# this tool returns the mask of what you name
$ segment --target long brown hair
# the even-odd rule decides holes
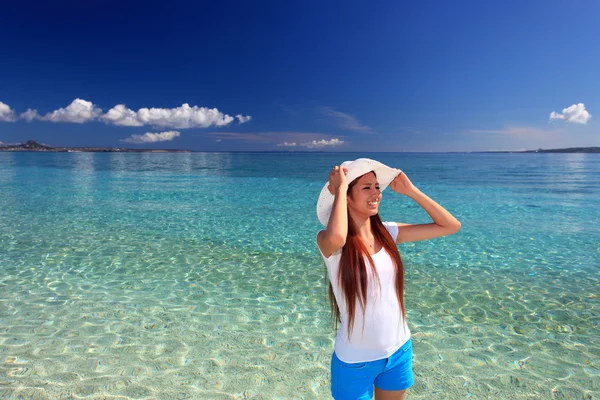
[[[350,337],[353,327],[356,311],[356,304],[359,303],[364,314],[367,301],[368,275],[365,257],[369,262],[375,278],[379,278],[369,251],[358,235],[357,230],[348,212],[348,232],[345,244],[343,248],[339,267],[338,278],[346,302],[348,313],[348,336]],[[395,242],[383,224],[378,214],[370,216],[371,227],[375,240],[380,242],[390,256],[395,267],[396,293],[404,319],[405,313],[403,297],[404,283],[404,269],[400,254]],[[329,283],[329,297],[333,316],[336,323],[341,322],[340,310],[334,295],[332,284]],[[348,186],[348,197],[352,187],[358,182],[358,178]]]

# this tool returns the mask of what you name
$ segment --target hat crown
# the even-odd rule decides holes
[[[383,191],[397,175],[402,172],[399,169],[391,168],[375,160],[364,158],[360,158],[353,161],[345,161],[340,165],[348,169],[346,176],[348,183],[350,183],[359,177],[371,171],[375,172],[380,185],[380,190]],[[317,215],[322,225],[327,226],[333,203],[334,197],[329,191],[327,181],[322,189],[317,204]]]

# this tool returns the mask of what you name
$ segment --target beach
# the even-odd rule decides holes
[[[211,399],[329,399],[329,367],[335,333],[330,314],[325,270],[314,239],[321,227],[315,213],[316,200],[331,167],[347,159],[370,157],[405,171],[415,185],[454,214],[463,223],[460,233],[446,238],[399,245],[406,272],[405,302],[414,346],[415,385],[410,391],[410,399],[600,399],[600,386],[600,156],[594,154],[344,153],[0,153],[0,398]],[[426,214],[409,199],[386,190],[380,209],[382,220],[415,223],[429,222]]]

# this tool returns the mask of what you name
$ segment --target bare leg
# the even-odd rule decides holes
[[[407,391],[406,390],[396,391],[388,391],[380,389],[376,387],[375,388],[375,400],[405,400],[407,395]]]

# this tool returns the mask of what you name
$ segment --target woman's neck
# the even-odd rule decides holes
[[[351,216],[357,235],[364,240],[370,240],[373,236],[371,226],[371,222],[370,218],[364,218],[359,217]]]

